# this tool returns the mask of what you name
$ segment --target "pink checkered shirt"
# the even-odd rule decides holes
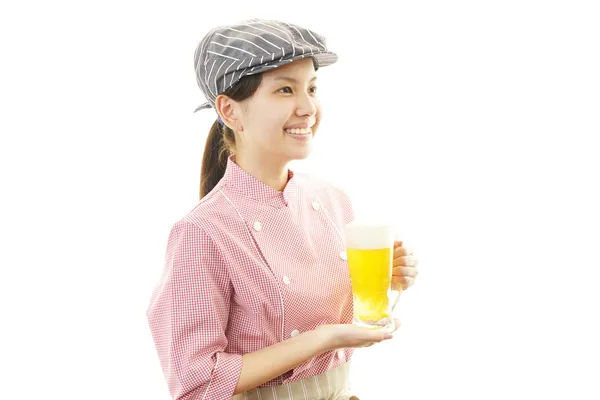
[[[324,182],[290,171],[289,180],[283,192],[276,191],[245,172],[230,159],[223,179],[198,205],[172,227],[168,240],[164,271],[152,294],[147,312],[148,321],[168,387],[174,399],[210,399],[219,400],[231,398],[240,374],[243,354],[253,352],[313,329],[322,324],[352,323],[353,310],[351,286],[342,236],[342,227],[354,218],[350,201],[343,192]],[[343,364],[351,358],[353,349],[325,352],[262,386],[275,386],[311,377]]]

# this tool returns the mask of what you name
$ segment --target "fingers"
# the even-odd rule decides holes
[[[414,281],[418,274],[417,266],[419,262],[418,258],[414,256],[412,248],[407,246],[403,247],[402,242],[396,241],[394,248],[392,279],[392,289],[395,290],[406,289],[414,284]]]
[[[392,271],[392,275],[395,276],[407,276],[409,277],[416,278],[418,274],[418,269],[415,267],[411,267],[395,266]]]
[[[391,286],[393,290],[395,290],[406,289],[414,284],[415,280],[415,278],[408,276],[393,275],[392,278],[392,284]]]
[[[414,284],[416,278],[418,274],[418,270],[414,267],[394,267],[392,274],[392,290],[406,289]]]
[[[381,339],[378,340],[367,344],[362,346],[363,347],[369,347],[376,343],[383,342],[381,341],[389,340],[393,338],[393,333],[397,331],[400,327],[401,323],[399,319],[395,318],[394,321],[394,329],[390,332],[383,331],[381,332],[376,332],[381,335]]]
[[[401,246],[397,247],[394,247],[394,258],[396,258],[406,256],[409,254],[406,248]]]
[[[356,327],[361,334],[356,337],[355,341],[352,345],[352,347],[369,347],[373,345],[393,338],[393,332],[398,329],[399,325],[399,320],[395,319],[395,329],[391,332],[379,330],[375,330],[364,327]]]
[[[399,246],[394,248],[393,261],[393,267],[400,266],[407,266],[416,267],[418,264],[418,258],[414,256],[412,248],[408,247]]]
[[[398,257],[402,256],[413,255],[414,253],[413,249],[411,247],[407,246],[406,247],[401,245],[397,247],[395,243],[394,248],[394,257]]]
[[[395,256],[393,261],[393,265],[396,266],[411,266],[416,267],[418,264],[418,258],[413,255],[410,255],[406,256]]]
[[[366,341],[369,342],[377,343],[391,338],[391,334],[388,332],[379,330],[375,330],[367,328],[363,328],[367,330],[367,337],[365,337]]]

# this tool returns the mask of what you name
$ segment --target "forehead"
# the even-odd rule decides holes
[[[270,82],[278,80],[284,77],[293,78],[299,81],[311,80],[315,75],[315,70],[312,58],[304,58],[306,59],[301,59],[263,73],[263,80]]]

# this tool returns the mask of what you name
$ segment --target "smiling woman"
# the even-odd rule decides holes
[[[310,154],[312,139],[318,128],[320,119],[320,104],[314,90],[314,78],[315,70],[312,59],[302,59],[263,73],[262,81],[253,96],[240,102],[233,101],[225,95],[217,96],[216,109],[225,125],[232,128],[238,135],[240,148],[235,152],[237,164],[243,169],[268,184],[271,180],[278,190],[282,190],[287,180],[285,170],[289,161],[306,158]]]
[[[235,162],[243,169],[265,183],[273,182],[278,190],[282,190],[287,181],[285,171],[277,176],[263,176],[266,171],[283,171],[290,161],[305,158],[310,154],[312,139],[318,128],[320,119],[320,104],[316,95],[315,61],[311,58],[304,58],[270,71],[245,77],[216,98],[215,107],[221,117],[213,125],[208,135],[202,166],[200,198],[210,192],[222,177],[225,171],[227,158],[234,155]],[[270,161],[270,165],[266,169],[264,164]],[[253,165],[258,160],[262,165]]]
[[[219,114],[208,135],[202,165],[200,203],[171,228],[163,277],[153,294],[147,313],[155,343],[172,396],[177,399],[273,398],[352,399],[349,382],[349,364],[354,348],[367,346],[391,338],[391,334],[352,325],[353,299],[342,230],[355,216],[346,193],[330,184],[309,176],[295,173],[288,168],[289,162],[309,157],[321,117],[321,105],[317,96],[317,69],[336,62],[337,56],[327,50],[325,38],[305,28],[277,21],[252,20],[214,29],[199,43],[195,55],[197,82],[209,102],[196,109],[213,108]]]

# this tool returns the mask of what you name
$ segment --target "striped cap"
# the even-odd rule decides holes
[[[273,20],[252,19],[232,25],[218,27],[210,31],[198,45],[194,54],[194,64],[197,82],[208,101],[196,108],[194,112],[215,106],[216,97],[231,87],[243,77],[264,72],[302,58],[312,57],[315,63],[315,69],[333,64],[338,58],[336,54],[327,50],[325,38],[315,32],[295,25]]]

